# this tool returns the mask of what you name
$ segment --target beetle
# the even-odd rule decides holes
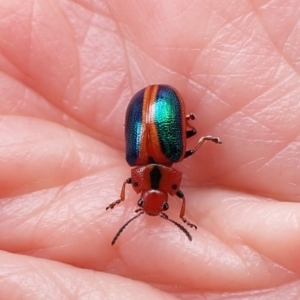
[[[123,225],[117,233],[112,241],[113,246],[119,236],[128,224],[141,215],[145,213],[151,216],[159,216],[173,223],[185,233],[189,240],[192,240],[191,235],[184,226],[169,218],[164,212],[169,209],[168,198],[168,194],[172,196],[176,196],[183,200],[179,216],[184,223],[191,228],[197,229],[197,226],[189,222],[185,217],[185,198],[183,192],[179,189],[181,181],[182,173],[173,168],[171,164],[179,162],[195,153],[204,142],[211,141],[218,144],[222,143],[220,139],[209,135],[201,137],[193,150],[186,150],[186,140],[197,133],[196,129],[188,121],[196,119],[193,113],[186,115],[184,101],[176,89],[168,85],[158,84],[148,86],[135,94],[129,103],[127,108],[125,122],[126,160],[131,168],[131,177],[126,179],[123,183],[119,199],[106,207],[106,210],[112,209],[125,199],[125,189],[127,184],[131,184],[136,193],[141,193],[141,196],[137,203],[140,208],[135,211],[137,214]]]

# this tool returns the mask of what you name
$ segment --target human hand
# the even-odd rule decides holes
[[[300,294],[298,280],[300,199],[299,89],[298,37],[299,1],[254,1],[250,2],[224,1],[85,1],[1,0],[0,5],[0,113],[1,200],[0,211],[0,279],[0,299],[141,299],[243,299],[298,299]],[[187,200],[186,217],[198,226],[198,231],[190,230],[194,241],[189,242],[182,232],[160,218],[140,217],[126,229],[112,248],[111,241],[117,231],[134,213],[138,196],[128,186],[125,201],[109,212],[104,208],[118,198],[122,183],[131,173],[124,157],[124,114],[129,100],[138,89],[153,83],[167,83],[178,89],[185,101],[188,113],[193,111],[198,118],[192,123],[198,130],[197,136],[212,134],[221,138],[224,145],[206,144],[192,157],[173,167],[183,172],[182,188]],[[180,200],[170,198],[170,217],[179,222]],[[197,143],[193,137],[188,144],[190,149]]]

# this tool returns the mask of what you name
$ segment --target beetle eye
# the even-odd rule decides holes
[[[137,204],[138,204],[139,207],[143,207],[144,203],[144,200],[140,199],[139,199]]]
[[[167,202],[166,201],[163,205],[163,210],[165,211],[169,209],[169,206]]]

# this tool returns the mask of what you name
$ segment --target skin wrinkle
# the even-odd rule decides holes
[[[183,16],[189,9],[190,8],[196,3],[198,2],[198,0],[193,0],[189,5],[188,3],[187,7],[183,8],[182,11],[181,11],[177,14],[179,15],[173,16],[174,17],[169,20],[171,21],[175,21],[173,20],[179,19],[179,17]]]
[[[13,114],[17,111],[19,107],[22,107],[22,100],[21,100],[22,98],[20,98],[11,109],[12,114]],[[24,91],[24,95],[23,97],[25,100],[27,97],[27,90],[25,87]]]
[[[18,212],[23,214],[19,216],[20,220],[22,216],[22,219],[24,214],[25,213],[29,214],[30,219],[36,218],[34,217],[37,215],[39,215],[45,211],[51,211],[51,206],[53,205],[52,201],[53,201],[51,196],[51,199],[45,199],[48,201],[44,201],[37,206],[34,206],[32,210],[29,213],[29,211],[24,212],[24,209],[23,207],[20,208],[20,212]],[[41,194],[43,192],[41,191],[37,191],[37,193]],[[46,206],[46,210],[42,208]],[[57,189],[61,189],[59,188],[54,188]]]
[[[112,25],[110,28],[104,27],[99,26],[96,22],[93,22],[94,17],[95,19],[95,14],[92,14],[92,15],[88,20],[89,23],[86,26],[87,29],[86,29],[82,39],[80,45],[81,46],[85,45],[85,42],[88,46],[88,35],[89,35],[91,30],[98,29],[100,29],[111,34],[115,36],[118,36],[116,22],[111,21]],[[95,69],[95,70],[99,70],[96,67],[95,65]],[[93,48],[92,44],[90,49],[93,49],[92,46]],[[94,67],[92,64],[91,68],[93,68]],[[107,20],[110,21],[110,20],[111,19]]]
[[[88,23],[86,25],[86,29],[84,33],[81,37],[80,42],[80,46],[83,46],[86,42],[88,37],[89,31],[90,33],[91,26],[93,23],[94,14],[95,13],[91,12],[91,16],[92,17],[88,18]],[[78,64],[80,65],[79,62]]]
[[[278,152],[274,153],[270,158],[263,157],[268,160],[267,161],[259,167],[256,171],[257,172],[261,171],[264,167],[274,159],[290,145],[290,141],[291,143],[297,137],[293,137],[289,140],[286,140],[284,144],[283,142],[282,148],[281,146],[279,150],[278,148]],[[240,167],[238,166],[237,168],[233,169],[231,169],[230,173],[233,173],[233,171],[238,169]],[[261,123],[255,119],[251,116],[247,116],[252,119],[256,122],[257,122]],[[264,195],[259,193],[255,195]],[[268,128],[268,127],[262,124],[264,127]],[[242,112],[246,114],[246,112],[244,111]]]
[[[132,75],[130,71],[130,66],[129,68],[130,63],[128,51],[126,46],[126,42],[125,38],[126,37],[120,39],[120,40],[123,46],[123,52],[126,63],[126,67],[128,78],[129,85],[131,89],[132,91],[133,89],[133,84]],[[124,36],[120,33],[122,32],[121,28],[118,23],[119,22],[115,22],[117,28],[117,32],[119,32],[121,37],[123,37]],[[111,14],[111,11],[110,12]]]
[[[69,82],[67,83],[66,84],[65,92],[63,93],[62,98],[63,99],[62,102],[64,105],[68,105],[72,103],[65,97],[67,93],[67,92],[72,85],[72,83],[76,81],[76,80],[75,76],[69,78]],[[74,104],[73,109],[76,110],[76,106]],[[78,76],[79,78],[79,75]]]
[[[287,42],[292,35],[293,34],[294,34],[296,30],[299,26],[300,21],[299,23],[298,21],[298,23],[296,23],[292,30],[287,34],[286,40],[287,41],[283,42],[284,47],[283,45],[282,51],[283,53],[287,44]]]
[[[82,120],[81,120],[70,114],[61,107],[57,106],[55,106],[53,102],[50,101],[43,95],[37,90],[33,89],[30,85],[27,85],[27,90],[29,90],[39,96],[46,101],[54,109],[60,112],[64,115],[71,119],[73,121],[77,122],[86,126],[90,129],[92,129],[89,124],[83,124]],[[19,71],[25,76],[26,74],[22,72],[20,68],[15,64],[13,64],[11,60],[9,60],[7,56],[2,52],[1,51],[1,55],[2,55]],[[13,79],[22,85],[24,85],[25,87],[25,83],[14,77],[12,77]],[[7,75],[10,77],[11,77],[9,74]],[[32,79],[28,78],[30,82],[30,80]]]
[[[285,56],[283,51],[280,49],[274,41],[272,37],[265,26],[264,22],[262,20],[258,11],[251,1],[251,3],[253,7],[254,12],[256,12],[257,18],[259,22],[260,22],[262,26],[265,30],[266,35],[268,36],[269,40],[272,44],[275,50],[276,48],[277,52],[281,58],[283,58],[287,65],[289,65],[294,72],[295,73],[298,75],[300,75],[300,72],[295,68],[290,60]],[[270,3],[272,2],[271,0]]]
[[[35,90],[33,91],[37,92],[43,98],[53,107],[58,110],[71,119],[77,122],[82,123],[83,123],[83,121],[69,111],[67,111],[61,107],[57,105],[56,105],[51,101],[46,96]],[[68,79],[69,81],[69,85],[67,82],[63,91],[61,91],[62,99],[64,99],[67,92],[66,92],[69,86],[70,86],[70,82],[75,79],[75,74],[72,78],[72,76]],[[77,64],[78,70],[77,75],[80,82],[79,71],[79,67],[80,63],[78,50],[76,47],[77,53]],[[69,25],[70,29],[71,27],[67,19],[65,16],[64,19],[65,23]],[[38,0],[33,0],[33,8],[35,7],[34,3]],[[34,13],[32,13],[31,17],[33,21]],[[73,38],[73,44],[77,44],[75,42],[75,38]],[[83,124],[89,128],[90,128],[89,124]],[[67,35],[69,36],[67,37],[72,39],[72,35]],[[58,12],[58,6],[55,6],[55,8]],[[30,65],[30,59],[28,59],[28,65]],[[55,5],[54,1],[51,5]],[[32,28],[32,32],[34,32],[33,27]],[[31,25],[34,21],[30,22]],[[31,46],[28,48],[32,48]],[[31,11],[33,12],[34,9]],[[37,26],[37,24],[34,25]]]
[[[261,158],[250,160],[252,161],[248,161],[241,165],[240,164],[240,169],[246,168],[257,163],[258,162],[264,161],[266,158],[264,157],[259,157]]]
[[[244,33],[239,26],[235,25],[234,20],[230,21],[225,18],[217,11],[213,9],[207,4],[210,9],[224,21],[224,26],[220,27],[219,29],[214,36],[210,39],[209,43],[203,46],[203,49],[206,48],[212,44],[212,42],[214,42],[216,37],[225,29],[228,29],[229,26],[231,26],[240,33]],[[248,38],[250,39],[248,40],[254,40],[258,42],[261,40],[259,39],[256,40],[257,37],[249,34]],[[244,16],[237,16],[239,17],[235,20],[238,20]],[[246,16],[249,14],[245,15]],[[250,13],[252,13],[251,11]]]
[[[281,146],[279,150],[278,148],[278,152],[275,153],[268,158],[267,157],[267,161],[256,170],[256,172],[259,172],[269,164],[275,159],[276,159],[278,155],[279,155],[291,145],[287,143],[289,142],[288,140],[286,144],[285,142],[282,147]],[[291,139],[290,143],[292,141]]]
[[[217,99],[221,101],[220,102],[226,105],[226,106],[230,106],[230,104],[223,100],[211,89],[207,86],[202,83],[201,84],[190,78],[188,78],[188,75],[192,75],[190,74],[185,75],[187,76],[183,75],[179,75],[182,77],[191,83],[192,83],[197,87],[201,88],[205,88],[207,93],[209,92],[213,95],[216,96]],[[171,73],[174,73],[174,71],[170,69],[166,66],[157,61],[156,62],[159,66],[159,67],[164,69]],[[151,58],[151,56],[149,56],[149,54],[141,49],[140,48],[140,52],[142,52],[146,54],[147,56]],[[231,116],[232,115],[228,115],[227,117]],[[197,103],[196,103],[197,105],[199,104]]]
[[[69,248],[72,244],[73,243],[66,243],[63,245],[48,246],[38,247],[39,246],[32,248],[33,249],[18,252],[18,254],[27,255],[34,254],[36,251],[41,252],[41,250],[48,250],[46,251],[52,250],[65,249]]]
[[[64,211],[63,215],[64,215],[63,219],[67,220],[69,215],[70,215],[70,210],[73,211],[73,215],[72,213],[71,216],[77,215],[75,216],[79,217],[78,214],[74,213],[75,210],[72,210],[68,204],[64,204],[60,205],[59,204],[63,198],[64,199],[66,195],[65,191],[65,187],[58,189],[59,193],[56,194],[54,199],[56,200],[49,202],[50,208],[47,210],[51,212],[51,214],[54,213],[56,214],[55,215],[59,216],[62,211]],[[72,220],[72,218],[69,219]],[[56,213],[54,212],[58,212]]]
[[[211,235],[213,238],[217,238],[221,244],[227,248],[228,248],[228,252],[225,253],[231,253],[231,255],[238,257],[239,261],[239,264],[243,266],[246,270],[246,265],[245,265],[241,256],[238,251],[234,248],[228,243],[224,243],[221,238],[216,235],[216,231],[212,236],[211,233],[203,228],[201,228],[201,230],[206,232],[207,235]],[[144,278],[148,278],[149,275],[151,278],[151,273],[147,273],[146,277]],[[253,251],[253,252],[257,253],[257,251],[255,251],[252,247]],[[206,262],[207,265],[211,264],[209,263],[211,262]],[[239,237],[241,242],[243,239],[240,237]],[[272,262],[274,261],[272,259],[268,259]],[[212,257],[211,263],[212,262],[214,261]],[[249,246],[249,249],[251,249],[251,246]],[[216,258],[216,257],[217,256],[213,257]],[[276,264],[275,261],[274,263]],[[153,281],[152,282],[153,284]]]
[[[250,104],[251,104],[253,100],[254,100],[264,94],[267,91],[262,91],[261,94],[257,95],[254,99],[249,99],[248,103],[242,105],[238,107],[238,109],[242,109],[248,106],[250,102]],[[217,78],[228,78],[227,73],[226,76],[224,75],[218,74],[220,75],[215,74],[213,75]],[[208,89],[210,91],[219,98],[219,96],[215,93],[217,92],[212,92],[212,91]],[[202,82],[201,85],[202,86],[205,88],[207,88]],[[229,104],[223,100],[223,102],[227,104],[227,105],[231,105]],[[287,79],[283,79],[284,82]],[[229,114],[227,117],[230,116]],[[200,85],[199,82],[198,85]],[[229,75],[230,77],[230,74]]]
[[[120,110],[122,103],[118,101],[116,104],[108,114],[104,115],[104,117],[102,117],[102,122],[105,123],[109,123],[113,116],[115,112],[118,112],[116,111]]]
[[[203,88],[205,89],[205,93],[215,96],[220,102],[220,103],[229,108],[231,108],[231,104],[230,104],[224,100],[212,90],[205,86],[205,85],[197,83],[198,82],[190,80],[188,81],[194,83],[196,87]],[[201,104],[200,102],[196,102],[196,110]],[[227,117],[231,116],[232,115],[228,115]],[[218,121],[216,124],[217,124],[220,122]]]
[[[134,68],[135,72],[142,82],[145,83],[147,82],[147,80],[145,76],[145,71],[144,73],[142,68],[138,68],[138,64],[139,65],[137,61],[134,56],[132,57],[131,58],[131,64],[132,66],[134,60],[134,66],[131,68]],[[127,41],[127,44],[131,43],[131,46],[137,48],[135,44],[134,44],[129,41]],[[133,87],[134,86],[130,85],[130,89],[133,93]],[[146,52],[145,54],[147,55]],[[128,53],[128,50],[127,51]]]
[[[254,104],[252,103],[260,98],[260,97],[265,96],[272,93],[278,88],[284,84],[288,82],[292,79],[293,75],[292,75],[289,77],[284,78],[280,81],[275,83],[274,85],[270,86],[270,88],[262,93],[262,94],[257,95],[256,97],[251,100],[251,102],[241,108],[246,109],[250,106]],[[277,100],[275,97],[274,102],[265,106],[261,108],[263,109],[269,107],[269,105],[273,105],[280,101],[281,99],[279,96]],[[290,93],[300,88],[297,86],[295,86],[295,89],[291,90]]]
[[[243,52],[246,50],[244,49],[240,49],[238,53],[232,57],[231,61],[229,61],[229,62],[220,73],[224,73],[228,71],[226,70],[232,65],[230,64],[234,63],[234,59],[238,57],[237,56],[249,57],[249,59],[253,58],[270,57],[265,54],[255,54]],[[231,73],[226,73],[225,77],[232,75],[237,77],[238,75],[242,75],[247,74],[246,72],[244,73],[236,72],[238,73],[229,74]],[[231,52],[227,52],[223,51],[224,53],[228,54]],[[222,74],[215,74],[218,76],[222,76]],[[244,42],[247,43],[247,41]]]
[[[248,104],[245,106],[246,107]],[[263,93],[264,93],[264,92],[263,91]],[[251,103],[251,102],[250,101],[250,103]],[[243,108],[243,107],[242,106],[242,108]]]
[[[284,142],[286,138],[282,135],[274,131],[271,127],[266,125],[267,124],[262,123],[262,121],[255,118],[256,117],[252,115],[247,113],[247,110],[244,109],[246,107],[243,107],[243,109],[242,113],[246,116],[252,121],[257,124],[260,124],[262,128],[266,129],[271,132],[277,136],[278,140],[268,141],[270,143],[274,143],[278,142],[280,143]],[[266,140],[263,138],[257,138],[256,140],[252,139],[250,140],[254,142],[261,141],[259,142]],[[231,117],[232,115],[228,116]]]
[[[64,159],[65,161],[67,157],[71,155],[73,156],[75,161],[82,162],[81,156],[79,153],[80,149],[79,149],[74,141],[74,138],[72,137],[72,133],[70,129],[66,128],[66,132],[67,132],[69,137],[69,141],[73,143],[73,147],[68,146],[70,151],[69,151],[63,154],[63,157],[61,157],[61,161],[60,166],[63,170],[64,163]],[[40,143],[45,141],[49,142],[49,137],[48,140],[41,141],[40,138],[35,141],[25,142],[22,144],[26,146],[30,145],[32,146]],[[75,178],[71,178],[70,181],[66,182],[66,184],[77,180],[83,176],[84,175],[81,170],[79,173],[78,167],[76,172],[77,174]],[[27,150],[27,157],[31,157],[33,152],[35,152],[30,150]],[[95,174],[99,172],[97,169],[91,172]],[[74,167],[73,166],[73,170],[72,172],[74,175],[75,171]],[[23,158],[25,156],[24,151],[21,155],[22,155]],[[12,145],[6,145],[5,148],[10,148],[8,147]],[[81,164],[75,164],[74,166],[79,166]],[[38,182],[34,180],[29,183]],[[90,173],[85,176],[87,176],[91,175],[91,173]],[[15,142],[12,146],[16,146]],[[25,185],[29,185],[28,181]],[[93,168],[92,164],[90,168],[87,169]],[[87,153],[88,152],[83,153],[86,155]],[[52,141],[55,142],[55,139]],[[75,158],[76,156],[77,160]],[[81,149],[84,150],[86,149]],[[95,152],[90,152],[93,153]]]
[[[227,102],[226,101],[221,99],[217,93],[212,90],[207,86],[206,86],[201,83],[201,84],[191,79],[188,81],[191,82],[195,84],[196,86],[204,88],[218,99],[222,103],[226,105],[227,106],[231,107],[231,104]],[[237,107],[237,110],[241,110],[249,105],[249,103],[244,104],[246,105],[242,105],[239,107]],[[228,118],[232,116],[237,112],[235,111],[231,112],[233,113],[227,115],[223,117]],[[261,95],[257,96],[260,97],[260,96]]]
[[[173,46],[175,47],[169,46],[154,46],[153,49],[162,50],[183,50],[194,51],[198,52],[202,50],[202,48],[192,48],[184,47],[177,45],[179,46]]]
[[[29,87],[25,85],[21,81],[16,79],[15,77],[11,77],[10,75],[6,75],[8,76],[12,79],[19,83],[20,85],[24,86],[24,100],[30,100],[32,95],[29,94],[32,93],[36,94],[36,96],[41,96],[42,98],[42,95],[39,95],[36,91]],[[75,122],[76,122],[76,120],[64,113],[59,107],[55,107],[49,102],[45,99],[43,98],[40,100],[44,101],[49,104],[51,108],[55,110],[55,112],[62,112],[62,117],[60,118],[63,122],[64,116],[69,118]],[[11,109],[11,113],[15,112],[15,111],[19,106],[22,107],[24,106],[21,99],[23,98],[21,97],[19,97],[19,99],[16,103]],[[41,107],[40,109],[39,107],[39,111],[42,111]],[[63,124],[58,122],[58,124]],[[18,114],[18,112],[15,113]]]
[[[156,63],[163,67],[171,72],[175,72],[175,70],[170,69],[165,65],[164,65],[160,62],[154,59],[154,57],[148,53],[149,52],[145,50],[148,48],[144,49],[142,48],[144,47],[139,47],[136,43],[131,40],[128,40],[128,42],[130,42],[136,46],[139,50],[144,52],[147,56],[156,61]],[[125,50],[127,49],[125,39],[127,39],[125,35],[124,36],[123,40],[122,38],[123,43],[127,60],[128,64],[127,64],[128,66],[130,62],[128,54],[128,51]],[[132,78],[130,70],[130,68],[128,68],[129,80],[132,91],[133,89]],[[118,27],[120,33],[124,33],[121,28],[118,24],[119,23],[116,23]],[[154,49],[156,48],[158,47],[154,47]],[[190,70],[191,71],[187,73],[189,73],[192,71]],[[126,35],[126,32],[125,33]]]
[[[29,248],[32,253],[36,247],[38,248],[42,248],[41,245],[48,244],[48,243],[51,239],[51,237],[55,236],[57,233],[61,231],[61,229],[58,225],[56,226],[52,226],[50,232],[46,227],[45,234],[41,237],[39,233],[38,235],[38,228],[45,228],[45,226],[43,226],[45,218],[47,218],[47,214],[46,210],[45,212],[35,216],[31,218],[33,222],[33,223],[31,227],[32,235],[34,237],[38,237],[39,242],[34,245],[34,247],[25,246],[23,250],[24,251],[29,251]],[[33,230],[36,229],[36,231]]]
[[[234,171],[237,171],[242,167],[239,165],[233,168],[231,167],[228,171],[223,173],[218,176],[219,178],[220,176],[220,178],[228,175],[232,173],[234,173]],[[281,152],[277,153],[276,153],[270,157],[270,158],[267,162],[271,160],[273,156],[274,157],[280,153]],[[256,192],[258,191],[255,191],[256,195],[264,196],[264,194],[258,193]],[[260,171],[265,166],[260,167],[260,168],[256,170],[256,172]],[[283,151],[286,147],[285,145],[284,148],[282,148]],[[230,137],[229,135],[225,135],[228,137]],[[267,159],[266,157],[263,158]],[[231,136],[233,137],[234,137],[236,136]],[[239,139],[241,139],[240,137]]]
[[[112,75],[118,73],[115,71],[104,71],[104,72],[100,74],[95,77],[91,78],[91,80],[86,80],[84,84],[83,83],[82,88],[86,88],[90,86],[94,86],[92,85],[97,82],[99,79],[100,78],[105,77],[102,75]],[[107,86],[104,86],[102,87],[107,89]],[[89,73],[92,74],[92,73],[93,72]],[[89,70],[92,71],[94,70]],[[121,76],[124,77],[126,76]]]
[[[227,106],[230,106],[230,104],[221,99],[213,90],[208,87],[210,86],[206,86],[201,83],[201,84],[192,79],[187,77],[188,75],[179,74],[180,77],[184,79],[188,82],[192,83],[197,87],[201,88],[205,88],[206,92],[209,92],[216,97],[219,101]],[[170,72],[168,73],[174,74],[175,70],[174,72],[173,70],[168,68],[167,66],[163,65],[157,61],[154,62],[159,66],[159,67],[165,69],[163,70]],[[141,48],[140,51],[144,53],[152,59],[147,52],[144,52]],[[199,104],[197,101],[196,105],[197,105],[196,107],[201,104]],[[230,115],[226,116],[229,117]],[[191,75],[190,73],[189,75]],[[146,83],[146,80],[145,81]]]
[[[203,49],[208,48],[214,41],[215,43],[215,39],[223,30],[228,28],[228,26],[231,26],[236,30],[241,33],[243,33],[241,30],[241,28],[239,26],[235,25],[235,21],[239,20],[243,18],[243,15],[239,15],[236,19],[228,20],[221,15],[219,11],[213,9],[206,1],[207,7],[208,7],[217,15],[224,21],[224,26],[220,28],[219,29],[214,36],[210,39],[209,43],[203,46]],[[246,41],[253,40],[255,40],[256,42],[256,38],[259,38],[250,34],[249,34],[248,38],[250,39]],[[250,12],[245,15],[246,18],[249,15],[247,14],[252,14],[252,12]],[[257,40],[257,41],[261,41],[259,40],[261,39]]]
[[[24,72],[26,75],[30,74],[30,68],[32,59],[33,39],[34,29],[34,25],[36,25],[34,20],[35,12],[35,1],[37,0],[31,0],[32,6],[31,11],[30,9],[31,14],[29,16],[29,23],[28,21],[29,27],[29,33],[30,31],[29,37],[28,48],[29,50],[27,60],[26,58],[27,64],[25,68],[24,67]],[[18,70],[20,70],[20,67],[18,67]]]
[[[70,156],[74,157],[73,161],[77,161],[79,162],[81,161],[79,153],[79,150],[76,143],[75,142],[72,132],[69,128],[66,128],[66,134],[69,138],[70,143],[71,145],[69,147],[69,151],[67,151],[61,159],[61,164],[60,162],[61,168],[62,169],[64,169],[64,164],[68,165],[67,161]],[[73,174],[76,173],[75,178],[81,178],[82,175],[83,177],[83,173],[80,169],[78,165],[75,170],[74,166],[73,165],[72,170]]]
[[[247,249],[251,250],[254,254],[260,257],[259,264],[263,264],[265,268],[269,269],[271,268],[270,263],[281,268],[285,271],[287,271],[292,274],[296,275],[296,273],[285,266],[279,264],[275,261],[273,257],[272,257],[266,253],[262,253],[255,245],[248,240],[244,238],[240,234],[238,235],[239,239],[239,243],[237,244],[238,243],[229,240],[227,245],[240,259],[242,263],[244,261],[243,257],[236,248],[236,251],[235,249],[236,245],[244,245],[240,242],[242,242],[246,245]],[[248,203],[244,205],[244,207],[248,207],[244,212],[245,215],[249,214],[254,207],[261,204],[256,202],[250,204]],[[265,217],[265,219],[272,218],[275,211],[273,210],[274,211],[268,213]],[[237,206],[241,206],[237,203],[236,203],[229,205],[227,209],[230,210],[230,208]],[[288,280],[284,282],[289,282],[293,279],[288,279],[290,280]],[[244,266],[246,270],[247,269],[245,264]],[[273,273],[270,270],[269,274]],[[220,242],[222,242],[222,240],[220,237]],[[237,235],[236,231],[235,232]],[[267,263],[268,260],[268,265]]]
[[[217,239],[219,243],[226,247],[228,252],[226,252],[231,254],[229,255],[235,256],[238,258],[239,262],[239,264],[243,266],[245,269],[245,265],[241,256],[238,252],[233,246],[234,242],[233,244],[232,241],[228,241],[227,243],[224,242],[221,237],[221,232],[218,236],[216,231],[212,233],[210,232],[206,229],[202,227],[201,226],[201,231],[203,231],[207,234],[206,235],[210,236],[215,239]],[[238,235],[238,240],[241,241],[243,241],[243,239],[239,236]],[[209,264],[208,261],[207,264]]]
[[[63,275],[62,275],[58,272],[53,272],[50,268],[49,270],[46,264],[43,264],[43,268],[44,266],[47,270],[47,275],[54,280],[51,281],[56,282],[58,278],[59,280],[64,279]],[[72,289],[70,289],[70,287],[68,283],[66,285],[62,285],[61,288],[61,289],[63,292],[63,294],[67,295],[66,299],[72,299],[72,297],[70,296],[74,295]],[[75,290],[77,286],[78,288],[78,285],[75,285]],[[41,277],[44,277],[44,275],[41,275]],[[77,281],[76,283],[78,284],[79,282]]]
[[[101,1],[103,2],[91,1],[91,2],[87,4],[85,0],[72,0],[68,2],[70,2],[74,3],[90,12],[93,13],[105,16],[108,18],[109,18],[113,17],[108,13],[112,12],[109,10],[109,4],[105,2]],[[96,4],[99,4],[99,8],[100,8],[98,11],[98,7]],[[100,6],[102,3],[102,10],[101,10]],[[106,10],[104,9],[103,8],[105,5]],[[89,4],[90,4],[92,5],[88,5]],[[94,3],[95,5],[93,6]]]
[[[225,73],[231,64],[235,62],[234,61],[244,50],[245,52],[245,47],[244,49],[245,44],[249,41],[244,41],[243,45],[242,43],[242,48],[237,51],[235,55],[228,61],[227,66],[226,64],[222,70],[220,70],[220,74],[219,75],[221,75],[223,73]],[[251,54],[247,54],[251,57],[251,56],[253,57],[255,56]],[[242,53],[245,55],[246,55],[246,53]],[[225,77],[227,75],[226,73]],[[229,53],[228,51],[227,53]]]
[[[116,73],[116,71],[108,70],[104,70],[102,71],[104,72],[98,75],[96,74],[96,77],[94,77],[88,80],[85,79],[84,85],[83,83],[81,86],[81,88],[86,88],[89,84],[92,85],[95,81],[96,83],[97,79],[103,77],[103,74],[106,75],[112,75]],[[91,66],[90,65],[85,75],[85,78],[88,78],[95,75],[95,72],[99,71],[98,70],[98,68]],[[102,86],[105,87],[107,86]]]
[[[24,79],[28,80],[29,84],[30,83],[30,79],[31,80],[25,72],[21,71],[21,70],[17,64],[15,63],[10,59],[9,58],[3,51],[2,52],[0,47],[1,54],[9,63],[10,64],[24,76]],[[25,83],[14,77],[12,77],[15,80],[21,84],[25,86]],[[5,73],[4,74],[6,75],[10,77],[11,77],[9,74]],[[34,91],[36,93],[38,93],[39,92],[35,90],[31,90]],[[31,89],[31,88],[28,84],[28,88]]]

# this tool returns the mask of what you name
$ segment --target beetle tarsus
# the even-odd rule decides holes
[[[191,130],[187,130],[186,133],[186,138],[189,138],[195,135],[196,135],[197,131],[194,127],[190,125],[188,121],[191,120],[195,120],[196,118],[196,116],[192,113],[187,115],[186,116],[186,124],[188,128],[191,128]]]
[[[170,221],[171,222],[177,226],[180,230],[184,232],[190,241],[192,241],[192,237],[191,235],[185,227],[175,221],[171,219],[164,213],[160,213],[159,216],[166,220]]]
[[[111,209],[112,209],[116,206],[115,205],[119,204],[122,200],[120,199],[116,201],[110,204],[108,204],[110,205],[106,207],[106,210]]]
[[[197,226],[189,222],[187,219],[183,218],[182,219],[182,220],[185,224],[191,228],[195,228],[193,229],[197,230]]]
[[[200,138],[196,146],[193,150],[187,150],[184,157],[186,158],[192,155],[207,141],[211,141],[218,144],[222,144],[222,140],[221,142],[220,138],[211,136],[210,135],[208,136],[204,136]]]
[[[191,114],[186,115],[186,120],[195,120],[196,118],[196,117],[194,113],[189,113]]]
[[[219,137],[206,136],[205,139],[205,140],[209,140],[218,144],[222,144],[222,142]]]
[[[106,206],[106,210],[111,209],[113,209],[115,206],[116,205],[122,202],[123,200],[124,202],[125,196],[125,188],[126,184],[131,184],[132,182],[131,178],[127,178],[123,183],[120,195],[120,199],[112,203],[107,207]]]
[[[189,150],[187,151],[186,152],[184,158],[186,158],[194,154],[196,152],[193,150]]]
[[[193,136],[197,133],[196,129],[194,129],[186,131],[186,138],[189,138]]]
[[[208,136],[204,136],[200,138],[198,144],[202,145],[203,143],[207,141],[211,141],[218,144],[222,144],[222,142],[219,137]]]

